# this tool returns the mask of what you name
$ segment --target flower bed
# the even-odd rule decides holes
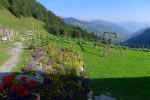
[[[36,89],[40,89],[38,88],[40,85],[40,83],[34,80],[29,80],[28,77],[23,76],[19,78],[17,77],[19,76],[15,75],[11,74],[13,75],[3,76],[2,79],[2,83],[0,85],[0,100],[6,100],[4,99],[12,100],[16,100],[20,98],[26,98],[32,94],[34,92],[39,91]]]
[[[35,48],[34,53],[28,63],[22,70],[24,74],[22,74],[6,75],[2,77],[0,85],[0,100],[7,100],[5,99],[12,100],[18,100],[22,99],[29,100],[36,100],[38,95],[41,100],[87,100],[87,95],[88,93],[91,89],[91,80],[83,77],[85,76],[81,73],[84,73],[83,66],[83,62],[82,58],[79,54],[67,49],[59,48],[56,46],[52,45],[48,45],[48,46],[41,48]]]
[[[43,48],[36,48],[33,55],[32,54],[32,58],[29,61],[29,62],[23,69],[24,72],[30,72],[41,71],[45,73],[54,73],[64,75],[71,74],[75,73],[73,74],[78,75],[83,71],[83,66],[84,64],[82,58],[79,54],[67,49],[62,48],[58,48],[58,47],[53,45],[49,45]]]
[[[39,74],[35,73],[35,76],[26,75],[26,74],[11,75],[3,76],[2,78],[2,82],[0,85],[0,100],[18,100],[22,99],[29,100],[36,100],[37,98],[38,97],[32,94],[37,94],[39,95],[41,100],[81,100],[86,100],[87,98],[87,94],[91,89],[91,80],[89,79],[85,79],[81,77],[75,77],[63,75],[49,74],[45,74],[37,73]],[[38,76],[38,78],[36,77]]]

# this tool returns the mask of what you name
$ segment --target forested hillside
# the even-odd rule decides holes
[[[150,44],[150,40],[149,42],[150,36],[150,28],[145,28],[147,29],[143,29],[135,33],[138,35],[136,35],[132,38],[126,41],[126,43],[132,45],[136,47],[148,47],[149,49]]]
[[[71,35],[69,36],[75,37],[79,37],[91,39],[96,38],[96,37],[97,36],[92,33],[87,32],[86,30],[82,30],[82,29],[78,27],[74,27],[66,24],[58,17],[52,12],[47,10],[47,9],[35,0],[0,0],[0,4],[4,6],[6,8],[13,14],[17,17],[21,18],[21,16],[26,17],[33,17],[41,21],[45,22],[45,26],[42,27],[44,28],[50,33],[57,35],[64,35],[68,36],[69,33]]]

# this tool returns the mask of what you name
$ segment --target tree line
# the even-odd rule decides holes
[[[45,7],[35,0],[0,0],[0,4],[4,6],[6,8],[13,14],[17,17],[19,17],[20,18],[21,16],[26,17],[34,17],[34,18],[39,20],[45,22],[45,25],[42,27],[45,29],[50,33],[54,34],[55,35],[61,35],[68,36],[68,35],[72,37],[77,37],[89,39],[97,39],[97,35],[94,34],[82,29],[79,27],[72,26],[65,24],[63,20],[57,16],[52,12],[46,9]]]

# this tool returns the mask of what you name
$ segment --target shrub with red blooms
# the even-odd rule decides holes
[[[29,83],[30,88],[31,87],[35,87],[39,85],[38,82],[34,81],[35,80],[30,80]]]
[[[16,75],[10,75],[8,76],[4,76],[2,79],[4,84],[8,84],[12,82],[14,80],[15,76]]]
[[[24,77],[24,76],[20,78],[20,82],[23,83],[25,83],[27,78],[28,77]]]
[[[33,80],[31,80],[27,81],[27,77],[21,77],[19,80],[15,79],[17,77],[14,75],[10,75],[8,76],[4,76],[2,79],[2,84],[0,84],[0,100],[2,99],[13,98],[16,96],[19,97],[17,96],[24,97],[29,95],[33,92],[31,91],[34,91],[32,87],[34,87],[34,88],[39,86],[39,83]]]
[[[1,84],[0,87],[0,91],[4,89],[4,84]]]

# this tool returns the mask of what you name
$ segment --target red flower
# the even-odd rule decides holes
[[[12,82],[14,80],[15,76],[16,75],[10,75],[8,76],[4,76],[2,80],[3,80],[4,84],[8,84]]]
[[[29,83],[30,88],[31,87],[35,87],[39,85],[39,83],[33,80],[30,80]]]
[[[9,90],[11,92],[15,91],[15,86],[13,84]]]
[[[21,83],[25,83],[27,78],[28,77],[21,77],[20,80]]]
[[[0,91],[4,89],[4,84],[1,84],[0,87]]]
[[[27,89],[24,90],[24,95],[29,95],[30,93],[31,92]]]
[[[19,93],[19,96],[23,97],[25,95],[22,93],[23,92]]]
[[[18,85],[18,87],[17,85],[15,89],[18,94],[21,90],[22,92],[22,89],[25,87],[21,85]]]

